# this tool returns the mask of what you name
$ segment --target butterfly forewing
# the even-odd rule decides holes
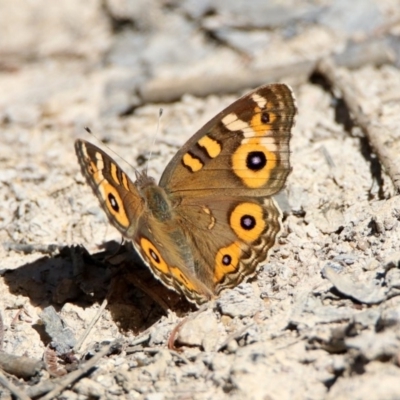
[[[129,237],[135,231],[138,219],[144,211],[144,205],[138,190],[126,174],[122,171],[114,160],[100,149],[92,144],[82,140],[75,141],[75,148],[81,167],[82,172],[100,202],[110,221],[124,236]]]
[[[216,116],[196,133],[177,153],[168,165],[160,181],[160,186],[164,186],[169,193],[195,197],[216,195],[221,196],[245,196],[263,197],[275,194],[282,188],[290,171],[289,154],[289,140],[296,110],[295,102],[291,89],[283,84],[274,84],[261,87],[239,99]]]

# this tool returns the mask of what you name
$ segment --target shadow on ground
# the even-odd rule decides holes
[[[25,296],[29,298],[32,305],[43,309],[52,305],[58,312],[67,301],[85,308],[95,303],[101,304],[104,299],[108,300],[108,308],[114,321],[121,331],[131,331],[137,334],[154,324],[170,309],[179,314],[183,314],[195,308],[184,299],[158,282],[129,245],[120,245],[114,241],[103,244],[103,250],[97,253],[89,254],[85,248],[79,246],[62,248],[57,255],[43,257],[33,262],[25,264],[14,270],[4,271],[4,280],[12,294]]]

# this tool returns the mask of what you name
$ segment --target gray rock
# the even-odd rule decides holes
[[[49,306],[44,309],[40,315],[40,317],[44,324],[46,333],[49,335],[52,340],[52,345],[56,350],[58,354],[64,354],[70,351],[76,343],[76,339],[74,335],[72,330],[68,327],[66,327],[63,321],[56,312],[53,306]]]
[[[387,295],[388,289],[371,282],[367,283],[363,282],[353,282],[348,275],[338,274],[332,268],[325,266],[323,270],[323,274],[335,287],[341,293],[363,303],[370,304],[376,304],[385,300]]]
[[[362,375],[356,375],[349,377],[340,377],[330,390],[326,397],[327,400],[348,400],[350,392],[352,400],[383,400],[397,400],[400,396],[400,388],[398,384],[400,378],[400,374],[397,367],[390,365],[386,365],[376,371],[363,373]]]
[[[224,336],[218,324],[215,314],[211,310],[204,312],[202,312],[194,318],[188,318],[179,330],[176,341],[182,345],[191,346],[201,346],[206,351],[215,351],[218,343],[222,341]]]
[[[362,355],[366,359],[371,361],[385,359],[396,356],[400,350],[400,344],[398,335],[393,331],[389,331],[381,332],[377,334],[372,331],[365,331],[354,337],[350,337],[345,339],[346,346],[350,349],[356,350],[358,355]]]
[[[245,290],[244,295],[239,292],[240,287],[235,290],[228,290],[223,292],[221,296],[217,300],[217,305],[222,315],[227,315],[233,318],[238,317],[238,318],[249,317],[253,316],[257,312],[263,310],[264,304],[260,298],[254,298],[251,294],[251,285],[247,284],[242,284],[241,287]]]
[[[333,30],[343,34],[366,33],[370,33],[382,23],[382,15],[375,1],[371,0],[353,0],[350,9],[348,1],[344,0],[336,0],[321,14],[320,22]]]

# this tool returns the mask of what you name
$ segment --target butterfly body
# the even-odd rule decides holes
[[[275,84],[261,87],[238,100],[215,117],[201,129],[180,149],[169,163],[158,184],[145,172],[137,174],[137,179],[134,184],[112,158],[95,146],[82,140],[76,141],[76,150],[83,172],[112,223],[124,236],[132,240],[133,244],[156,277],[169,287],[184,295],[192,302],[201,303],[214,297],[224,288],[233,287],[256,272],[257,266],[266,259],[268,251],[274,244],[280,229],[280,212],[271,196],[282,188],[290,171],[289,158],[289,142],[291,129],[296,110],[292,93],[286,85]]]

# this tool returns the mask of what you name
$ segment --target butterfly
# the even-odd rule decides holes
[[[131,180],[113,159],[103,151],[91,143],[81,140],[75,142],[76,153],[84,176],[98,198],[110,221],[124,237],[132,241],[135,248],[156,277],[168,287],[185,296],[191,302],[200,304],[216,297],[223,289],[235,287],[246,278],[253,276],[275,242],[281,227],[281,213],[272,196],[282,189],[290,171],[289,154],[289,143],[296,110],[295,100],[290,88],[284,84],[271,84],[260,87],[238,99],[208,122],[180,148],[165,169],[158,184],[146,171],[136,173],[136,181]]]

